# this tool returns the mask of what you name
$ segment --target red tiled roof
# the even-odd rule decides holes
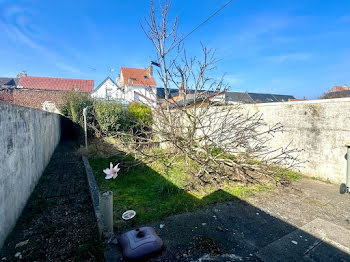
[[[289,99],[289,101],[305,101],[307,99]]]
[[[151,86],[155,87],[156,85],[155,79],[150,74],[149,69],[139,69],[133,68],[121,67],[121,74],[123,75],[124,81],[124,85],[128,84],[146,86]]]
[[[83,92],[93,92],[94,80],[74,79],[63,78],[43,77],[25,76],[20,79],[18,86],[24,86],[22,87],[28,89],[51,90],[62,90],[60,91],[74,90],[78,89]]]
[[[340,91],[344,91],[346,89],[344,87],[340,86],[334,86],[334,88]]]

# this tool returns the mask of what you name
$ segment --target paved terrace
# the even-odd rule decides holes
[[[166,246],[164,252],[151,261],[196,261],[200,262],[211,261],[350,261],[350,195],[340,195],[338,185],[333,185],[310,179],[301,179],[288,188],[282,188],[252,197],[245,201],[239,200],[220,204],[195,212],[173,216],[152,225],[163,240]],[[122,258],[120,252],[116,247],[113,238],[106,250],[106,261],[117,261]]]

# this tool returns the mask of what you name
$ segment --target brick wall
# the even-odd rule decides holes
[[[12,103],[23,106],[34,108],[43,109],[43,103],[46,101],[50,101],[55,104],[57,108],[62,105],[66,91],[43,90],[23,89],[13,88],[11,89],[0,89],[0,100],[7,102]],[[85,94],[89,95],[88,93]]]
[[[3,101],[10,102],[8,103],[13,103],[13,89],[7,88],[3,88],[5,89],[0,89],[0,100]]]

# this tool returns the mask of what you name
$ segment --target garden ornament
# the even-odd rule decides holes
[[[119,168],[118,167],[120,163],[119,163],[114,167],[113,168],[113,164],[114,163],[110,162],[110,166],[109,170],[108,168],[103,170],[103,171],[106,175],[105,179],[109,179],[113,178],[114,180],[118,175],[118,171],[121,169]]]

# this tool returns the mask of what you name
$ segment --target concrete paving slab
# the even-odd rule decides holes
[[[152,226],[163,240],[166,247],[160,255],[149,260],[152,261],[262,261],[350,261],[347,250],[350,246],[350,242],[347,236],[350,236],[350,217],[346,209],[350,206],[350,195],[339,195],[338,186],[309,179],[301,179],[288,188],[282,187],[272,191],[253,196],[245,200],[237,199],[233,201],[219,204],[194,212],[169,217],[161,221],[146,226]],[[122,261],[120,251],[116,244],[111,243],[107,246],[106,261]],[[123,232],[116,232],[117,236]]]
[[[296,230],[289,234],[275,241],[258,251],[257,256],[264,261],[342,261],[350,261],[350,251],[349,247],[350,243],[350,231],[344,228],[319,218],[317,218],[300,229]]]

